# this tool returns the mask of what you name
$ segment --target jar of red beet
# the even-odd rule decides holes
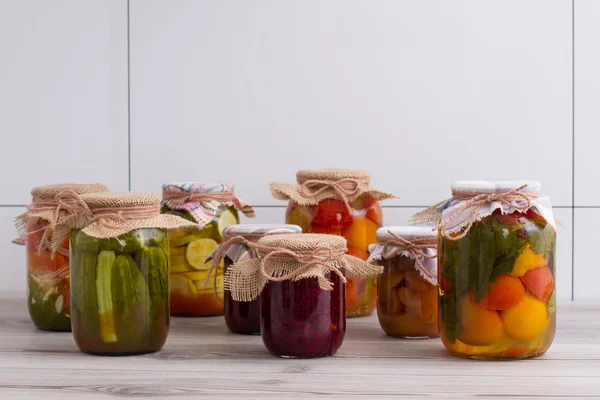
[[[281,224],[246,224],[242,225],[231,225],[223,231],[223,242],[209,257],[207,261],[212,261],[212,267],[219,265],[222,258],[225,273],[233,264],[256,257],[256,252],[247,245],[248,242],[255,243],[261,238],[268,235],[281,234],[301,233],[301,228],[295,225]],[[224,290],[224,308],[226,325],[232,333],[254,335],[260,334],[260,302],[258,298],[249,302],[234,301],[229,291]],[[212,269],[208,275],[212,275]]]
[[[376,230],[383,225],[382,211],[379,201],[394,196],[370,187],[370,173],[366,171],[331,169],[322,170],[302,170],[297,172],[297,184],[285,184],[275,183],[271,184],[271,190],[274,197],[283,200],[289,200],[286,216],[286,223],[299,225],[305,233],[322,233],[343,236],[347,241],[348,254],[367,261],[369,245],[376,243]],[[348,279],[346,297],[348,317],[357,317],[370,315],[376,306],[377,290],[376,279],[372,278]]]
[[[334,355],[343,342],[346,326],[345,293],[346,276],[352,278],[376,277],[382,268],[346,254],[347,249],[346,240],[339,236],[316,234],[289,234],[284,235],[270,235],[248,245],[257,253],[257,258],[234,264],[225,274],[225,286],[231,293],[232,298],[237,301],[251,301],[260,296],[260,327],[263,341],[270,354],[284,358],[310,358]]]
[[[438,337],[438,298],[437,275],[437,232],[431,227],[410,226],[400,227],[383,227],[377,231],[378,242],[370,248],[371,255],[369,261],[374,261],[383,267],[383,272],[378,278],[378,318],[381,326],[388,336],[408,338],[433,338]]]

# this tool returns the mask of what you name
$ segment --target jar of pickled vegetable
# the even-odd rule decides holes
[[[268,351],[273,355],[286,358],[310,358],[334,355],[343,342],[346,325],[345,300],[345,276],[356,278],[374,276],[380,272],[381,268],[347,254],[346,240],[340,236],[313,234],[266,235],[256,243],[246,244],[258,254],[256,258],[236,263],[228,269],[225,278],[225,288],[230,291],[233,301],[251,302],[260,296],[260,324],[261,336]]]
[[[223,258],[224,274],[234,264],[257,256],[254,250],[248,247],[247,243],[255,243],[261,238],[269,235],[278,234],[301,233],[301,228],[295,225],[281,224],[246,224],[242,225],[231,225],[223,231],[224,242],[209,256],[208,261],[213,261],[213,267],[208,276],[216,271],[215,264],[219,264]],[[232,333],[255,335],[260,334],[260,302],[258,298],[249,302],[240,302],[233,300],[229,291],[224,290],[224,308],[226,325]]]
[[[377,304],[378,318],[382,329],[390,336],[406,338],[434,338],[438,336],[437,242],[437,236],[432,227],[388,227],[380,228],[377,232],[377,244],[371,245],[370,250],[371,255],[369,261],[375,261],[379,265],[383,266],[383,272],[378,278],[378,300]]]
[[[514,182],[461,181],[452,184],[453,197],[437,209],[442,211],[439,221],[439,260],[438,269],[441,294],[439,302],[440,312],[440,332],[444,344],[451,353],[462,357],[492,359],[528,358],[541,355],[550,347],[555,334],[556,315],[555,308],[555,263],[556,227],[549,198],[538,197],[539,183],[530,181]]]
[[[368,246],[376,242],[376,230],[383,225],[382,211],[379,201],[394,196],[370,187],[370,173],[363,171],[326,169],[322,170],[302,170],[297,173],[297,184],[289,184],[271,183],[271,190],[274,198],[290,201],[286,213],[286,223],[298,225],[302,228],[303,232],[312,233],[332,234],[342,236],[347,240],[348,254],[367,261],[369,255]],[[346,287],[347,317],[357,317],[370,315],[376,306],[377,292],[376,281],[374,277],[365,279],[348,279]]]
[[[71,261],[71,286],[72,292],[71,305],[73,334],[77,345],[82,352],[104,355],[122,355],[154,352],[161,349],[166,340],[169,328],[168,263],[168,239],[166,230],[194,226],[194,223],[175,216],[160,214],[160,197],[143,193],[100,193],[78,196],[73,193],[61,193],[56,197],[72,216],[57,224],[51,246],[55,250],[62,242],[62,238],[70,234]]]
[[[197,223],[197,227],[190,229],[182,229],[171,231],[169,240],[171,268],[170,273],[170,299],[172,316],[191,317],[201,317],[223,315],[224,311],[223,294],[223,268],[218,269],[217,290],[216,294],[211,285],[203,285],[212,263],[205,263],[206,258],[212,253],[223,240],[223,230],[228,226],[239,223],[238,211],[242,211],[247,217],[254,217],[253,208],[234,195],[234,184],[226,182],[201,182],[199,183],[168,183],[163,186],[163,213],[179,216]]]
[[[17,226],[20,236],[14,243],[26,244],[27,272],[27,289],[28,307],[31,320],[38,329],[49,331],[71,331],[70,308],[69,244],[68,240],[64,241],[61,246],[53,256],[50,247],[50,242],[52,238],[53,228],[57,221],[67,216],[66,212],[60,208],[56,198],[57,194],[65,190],[71,190],[78,194],[108,191],[107,187],[101,184],[59,184],[37,187],[32,190],[32,202],[25,213],[17,217]]]

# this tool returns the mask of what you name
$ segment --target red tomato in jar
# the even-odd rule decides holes
[[[354,219],[352,214],[348,210],[345,204],[341,200],[333,199],[325,199],[318,204],[316,214],[312,221],[312,226],[334,226],[339,227],[343,230],[351,225]]]

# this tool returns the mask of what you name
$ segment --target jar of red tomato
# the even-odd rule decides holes
[[[498,359],[527,358],[541,355],[550,347],[555,334],[556,314],[555,310],[556,226],[549,198],[539,196],[540,183],[531,181],[508,181],[500,182],[478,181],[462,181],[452,184],[452,198],[438,207],[439,221],[439,236],[438,279],[440,283],[440,331],[443,343],[452,354],[469,358]]]
[[[235,301],[252,301],[260,296],[260,326],[262,339],[269,352],[276,356],[287,358],[310,358],[334,355],[343,342],[346,327],[345,294],[346,276],[353,278],[377,276],[381,268],[347,254],[346,240],[339,236],[316,234],[268,235],[250,246],[257,254],[257,258],[237,263],[228,269],[225,278],[225,286]]]
[[[21,236],[14,242],[26,245],[27,263],[27,276],[28,284],[27,289],[28,307],[31,320],[38,329],[49,331],[71,331],[69,241],[65,240],[53,256],[50,247],[54,225],[67,215],[66,211],[60,208],[56,198],[58,193],[68,190],[81,194],[108,191],[107,187],[101,184],[58,184],[36,187],[31,191],[32,202],[28,207],[28,211],[17,217],[17,229]]]
[[[213,268],[208,274],[211,276],[215,266],[220,264],[220,260],[223,259],[224,273],[234,264],[257,257],[256,252],[247,243],[256,243],[259,239],[268,235],[281,234],[301,233],[301,228],[295,225],[281,224],[246,224],[242,225],[231,225],[223,230],[223,243],[208,257],[207,261],[212,261]],[[254,335],[260,334],[260,302],[258,298],[249,302],[241,302],[233,300],[230,291],[224,290],[224,301],[225,321],[227,326],[232,333]]]
[[[370,187],[370,173],[365,171],[330,169],[322,170],[301,170],[296,174],[297,184],[271,183],[271,190],[274,198],[290,201],[286,213],[286,223],[299,225],[303,232],[329,234],[342,236],[347,240],[348,254],[367,261],[369,245],[376,242],[376,230],[383,225],[382,211],[379,201],[393,197],[392,195]],[[369,316],[376,306],[377,290],[375,277],[365,279],[348,279],[346,296],[348,317]]]
[[[382,329],[390,336],[408,338],[438,338],[438,299],[437,276],[437,235],[431,227],[405,226],[380,228],[377,232],[377,244],[372,245],[370,249],[371,256],[368,261],[374,261],[379,265],[383,266],[383,272],[378,278],[378,301],[377,305],[378,317]]]

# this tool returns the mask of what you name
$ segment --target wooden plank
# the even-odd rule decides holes
[[[285,398],[318,397],[323,394],[333,398],[388,397],[407,399],[437,398],[536,399],[585,399],[600,398],[600,321],[596,317],[600,311],[600,303],[566,303],[559,306],[558,332],[555,342],[547,354],[537,359],[517,362],[484,362],[459,359],[448,354],[439,340],[412,341],[389,338],[382,333],[375,316],[349,320],[346,338],[336,357],[310,360],[286,360],[273,357],[267,353],[260,338],[229,334],[221,318],[189,319],[173,319],[170,335],[163,351],[148,355],[116,358],[84,355],[78,351],[69,333],[48,333],[35,330],[29,321],[23,300],[3,298],[0,302],[0,399],[95,399],[113,397],[139,397],[188,399],[202,397],[225,399]]]

